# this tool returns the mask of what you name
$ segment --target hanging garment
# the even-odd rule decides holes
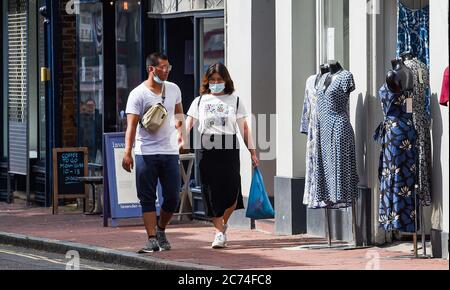
[[[441,95],[440,100],[440,104],[444,106],[448,106],[449,98],[449,68],[448,66],[444,73]]]
[[[355,137],[349,116],[349,100],[350,94],[355,88],[353,76],[349,71],[344,70],[335,75],[336,78],[332,81],[328,88],[323,88],[318,92],[317,107],[318,118],[317,129],[317,158],[315,174],[316,186],[316,194],[312,203],[318,208],[345,208],[350,207],[357,196],[357,187],[359,179],[357,173],[355,149]],[[324,83],[331,77],[330,73]]]
[[[416,181],[418,187],[416,191],[417,196],[422,206],[431,206],[431,167],[431,117],[426,111],[426,97],[430,95],[430,88],[429,71],[426,65],[415,57],[414,59],[404,61],[405,65],[412,71],[414,75],[413,104],[413,121],[417,136],[416,147],[417,152],[416,169],[417,176]]]
[[[387,231],[396,230],[404,232],[416,232],[415,222],[416,170],[416,134],[413,123],[413,118],[412,114],[407,113],[406,98],[405,94],[396,94],[391,92],[385,84],[380,90],[379,95],[385,117],[384,121],[377,129],[374,138],[382,147],[380,158],[379,170],[380,190],[379,221],[380,227]]]
[[[409,51],[429,67],[430,63],[429,50],[429,6],[424,7],[421,9],[411,9],[407,7],[399,0],[398,1],[398,27],[397,50],[397,56],[399,57],[404,51]]]
[[[397,50],[397,58],[404,52],[409,51],[414,55],[429,68],[430,64],[429,49],[429,6],[424,7],[421,9],[414,10],[407,7],[399,0],[398,1],[398,27]],[[430,105],[431,99],[430,91],[426,91],[426,98],[425,109],[427,113],[431,115],[430,110]]]
[[[308,78],[306,85],[302,117],[301,119],[300,132],[307,135],[306,158],[306,165],[305,186],[303,203],[312,209],[320,206],[319,204],[314,204],[316,189],[315,173],[317,156],[317,144],[316,140],[317,136],[317,100],[318,88],[323,88],[323,83],[328,74],[321,75],[314,75]]]

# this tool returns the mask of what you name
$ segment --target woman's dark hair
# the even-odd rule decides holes
[[[232,80],[228,70],[224,64],[220,63],[216,63],[216,64],[211,65],[208,69],[202,81],[202,84],[200,88],[200,95],[204,95],[212,93],[211,92],[209,88],[209,81],[212,76],[216,73],[217,73],[222,77],[225,82],[225,88],[224,93],[227,94],[233,94],[235,90],[233,80]]]

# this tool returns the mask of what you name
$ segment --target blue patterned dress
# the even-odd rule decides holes
[[[430,66],[430,60],[429,45],[430,41],[429,36],[429,16],[430,12],[429,5],[417,10],[408,8],[399,0],[398,1],[398,22],[397,45],[397,58],[404,52],[409,51],[429,68]],[[430,91],[425,91],[425,111],[430,115],[430,108],[431,96]]]
[[[409,51],[429,67],[430,66],[429,45],[429,13],[430,11],[429,6],[423,7],[422,9],[414,10],[407,7],[400,1],[398,0],[398,27],[397,50],[397,56],[399,57],[404,51]]]
[[[300,132],[307,135],[306,158],[305,186],[303,204],[308,206],[310,208],[315,208],[320,207],[320,204],[316,204],[316,182],[315,177],[316,163],[318,151],[317,142],[317,124],[318,120],[317,111],[317,102],[318,90],[322,89],[324,81],[329,74],[325,74],[323,75],[314,75],[308,78],[306,84],[303,109],[302,118],[301,116]]]
[[[416,133],[413,122],[413,115],[406,112],[406,98],[404,94],[396,94],[391,92],[385,84],[381,89],[379,93],[385,118],[384,122],[377,128],[374,138],[382,147],[380,158],[379,170],[380,190],[379,223],[381,228],[388,231],[397,230],[403,232],[416,232],[415,221],[416,173]]]
[[[343,70],[336,75],[329,87],[319,90],[317,102],[317,114],[318,118],[317,127],[317,155],[315,175],[316,185],[316,194],[314,198],[313,204],[317,205],[316,208],[345,208],[350,207],[357,196],[357,188],[359,180],[357,172],[355,148],[355,136],[353,128],[350,121],[349,110],[349,103],[350,93],[355,90],[355,86],[353,76],[350,71]]]

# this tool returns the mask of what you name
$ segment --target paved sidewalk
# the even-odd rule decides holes
[[[432,269],[449,270],[449,264],[447,260],[434,259],[426,260],[407,260],[395,257],[404,256],[405,253],[377,247],[365,249],[347,251],[339,250],[298,250],[299,246],[326,242],[322,239],[304,235],[289,237],[281,237],[256,231],[235,229],[231,229],[229,233],[229,248],[224,250],[213,250],[209,247],[214,236],[214,231],[211,226],[202,223],[174,224],[168,228],[167,233],[172,244],[173,250],[168,252],[162,252],[139,256],[135,253],[142,246],[146,239],[145,231],[139,219],[123,221],[119,228],[104,228],[100,216],[84,216],[79,213],[69,212],[53,216],[50,209],[42,208],[27,208],[19,204],[9,205],[0,202],[0,236],[5,233],[11,233],[28,237],[56,240],[51,242],[77,247],[85,245],[95,251],[102,253],[109,251],[115,255],[125,255],[129,259],[135,259],[137,264],[139,257],[158,263],[164,262],[167,268],[175,268],[167,265],[182,265],[186,268],[214,269],[221,268],[238,270],[243,269],[365,269],[369,265],[375,265],[379,263],[380,269]]]

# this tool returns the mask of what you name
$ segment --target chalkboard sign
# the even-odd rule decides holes
[[[58,213],[58,201],[62,198],[84,198],[86,203],[87,194],[86,187],[79,179],[81,177],[88,176],[88,148],[54,148],[53,153],[54,187],[53,213]]]

